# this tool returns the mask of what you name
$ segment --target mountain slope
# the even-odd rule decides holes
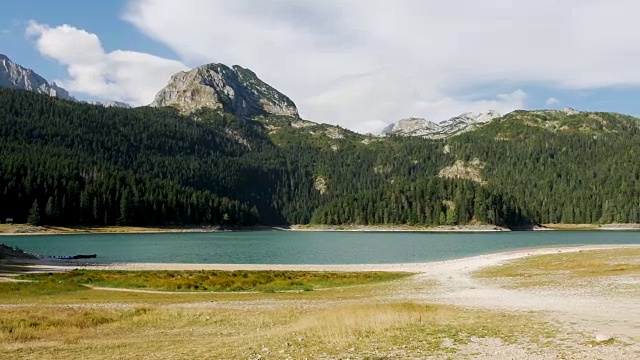
[[[247,151],[220,128],[193,121],[166,109],[132,109],[110,108],[76,102],[60,102],[45,96],[22,91],[0,90],[0,148],[4,149],[0,162],[0,186],[4,191],[0,198],[0,218],[10,217],[23,222],[35,211],[45,224],[135,224],[142,225],[165,224],[254,224],[257,220],[258,210],[237,199],[235,187],[241,187],[243,191],[252,191],[254,185],[246,181],[255,177],[277,180],[261,168],[236,160]],[[265,214],[263,221],[279,223],[278,219]],[[210,121],[226,121],[222,115]],[[224,175],[217,169],[226,169]]]
[[[640,126],[640,120],[634,117],[613,113],[579,112],[572,110],[552,110],[548,111],[515,111],[478,129],[447,140],[452,155],[460,159],[478,159],[483,162],[482,174],[487,180],[490,188],[498,189],[515,206],[520,209],[525,217],[537,223],[585,223],[640,222]]]
[[[208,64],[185,72],[181,72],[172,76],[168,85],[157,94],[151,106],[173,106],[185,113],[191,113],[201,108],[218,109],[233,114],[240,118],[251,118],[262,115],[276,115],[298,117],[298,111],[292,100],[261,80],[251,71],[236,65],[230,68],[222,64]]]
[[[32,70],[23,67],[11,61],[6,55],[0,54],[0,88],[19,89],[35,92],[67,100],[76,100],[69,95],[67,91],[59,87],[54,83],[50,83]]]

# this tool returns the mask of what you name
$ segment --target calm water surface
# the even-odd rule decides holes
[[[602,244],[640,244],[640,232],[574,231],[516,232],[488,233],[405,233],[303,232],[261,231],[255,232],[148,234],[98,234],[19,236],[0,236],[0,243],[19,247],[29,252],[46,255],[98,254],[97,262],[226,263],[261,264],[337,264],[425,262],[451,259],[515,249],[561,245]]]

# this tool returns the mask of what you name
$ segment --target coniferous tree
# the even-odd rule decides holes
[[[31,208],[29,212],[29,215],[27,220],[30,225],[40,225],[41,223],[41,219],[40,212],[37,200],[34,200],[34,201]]]

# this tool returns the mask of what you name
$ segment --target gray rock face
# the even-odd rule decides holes
[[[54,82],[50,83],[32,70],[23,67],[11,61],[7,56],[0,54],[0,87],[5,88],[27,90],[67,100],[75,100],[65,89],[58,87]]]
[[[465,113],[439,123],[440,124],[420,118],[412,118],[400,120],[397,124],[392,124],[386,127],[381,131],[382,135],[393,134],[403,136],[418,136],[431,139],[440,139],[452,136],[468,131],[472,130],[477,127],[501,116],[497,111],[489,111],[485,113]]]
[[[452,118],[439,124],[442,130],[442,133],[450,136],[471,130],[478,125],[484,124],[502,115],[497,112],[492,110],[484,113],[474,113],[468,112]]]
[[[127,108],[131,108],[131,105],[127,104],[127,103],[115,101],[100,102],[94,101],[90,101],[92,102],[87,102],[92,105],[97,105],[107,107]]]
[[[192,70],[178,73],[172,76],[168,85],[157,94],[151,106],[173,106],[188,114],[202,108],[220,109],[242,118],[251,118],[256,116],[269,114],[287,116],[299,118],[298,110],[292,100],[261,80],[251,71],[236,65],[230,68],[225,65],[213,63],[201,66]]]
[[[421,118],[407,118],[399,121],[395,124],[392,124],[383,129],[382,134],[392,134],[406,136],[423,136],[428,135],[433,133],[439,129],[439,125],[431,121]]]

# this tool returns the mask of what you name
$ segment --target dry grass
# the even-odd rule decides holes
[[[0,310],[0,350],[4,359],[43,358],[164,358],[299,358],[346,357],[355,354],[364,358],[382,358],[386,356],[415,357],[456,352],[454,348],[442,345],[446,338],[450,344],[466,344],[472,337],[499,338],[506,342],[515,342],[523,339],[534,342],[555,336],[554,329],[525,317],[491,312],[463,310],[455,307],[399,303],[350,305],[319,309],[309,309],[297,307],[281,307],[265,310],[246,309],[242,310],[189,308],[155,308],[143,307],[121,310],[25,307],[20,309]]]
[[[108,324],[128,321],[132,318],[147,312],[148,308],[139,308],[128,310],[102,310],[88,309],[80,310],[72,308],[53,308],[30,307],[26,308],[8,309],[0,311],[0,342],[15,343],[22,343],[42,340],[68,342],[73,339],[98,335],[95,331]]]
[[[480,270],[473,275],[478,278],[507,280],[510,287],[534,287],[543,286],[566,287],[580,287],[593,286],[600,281],[605,282],[616,278],[628,280],[630,286],[638,286],[638,282],[634,281],[640,274],[640,248],[626,248],[622,249],[596,250],[528,257],[512,261],[505,264]],[[627,290],[622,285],[619,290]]]

